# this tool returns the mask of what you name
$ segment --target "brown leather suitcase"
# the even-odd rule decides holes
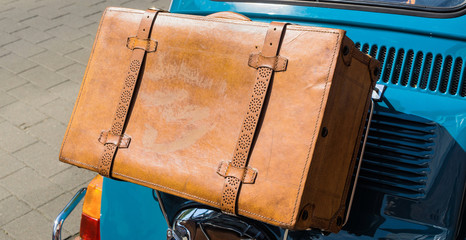
[[[356,49],[343,30],[294,25],[274,22],[268,23],[250,21],[242,15],[231,13],[220,13],[205,17],[108,7],[102,18],[79,94],[65,135],[60,154],[61,161],[98,172],[102,175],[139,184],[215,207],[229,214],[236,214],[290,229],[316,228],[333,232],[339,231],[345,217],[346,203],[373,87],[377,78],[379,63]]]

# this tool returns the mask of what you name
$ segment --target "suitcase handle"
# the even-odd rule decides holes
[[[220,18],[238,20],[251,21],[251,19],[241,14],[229,11],[222,11],[224,12],[219,12],[211,14],[206,16],[208,18]]]

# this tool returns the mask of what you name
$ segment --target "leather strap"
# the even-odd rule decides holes
[[[134,48],[131,55],[129,63],[128,71],[125,78],[125,83],[121,93],[110,131],[107,135],[112,136],[113,139],[120,139],[117,141],[106,141],[103,153],[99,161],[99,174],[106,177],[110,177],[113,160],[122,138],[124,138],[123,132],[134,91],[139,76],[141,65],[146,54],[146,50],[142,48]],[[145,40],[149,39],[153,24],[159,11],[148,10],[144,13],[140,23],[136,38],[141,40]]]
[[[237,171],[247,171],[247,163],[250,151],[257,125],[272,75],[273,71],[273,66],[268,67],[262,66],[257,68],[256,77],[252,95],[250,99],[249,106],[243,122],[231,164]],[[225,214],[235,215],[238,195],[244,177],[242,179],[234,176],[226,176],[222,194],[221,209]],[[272,22],[269,27],[265,39],[264,45],[260,55],[266,58],[274,58],[278,56],[279,47],[281,43],[287,23]],[[243,177],[248,173],[243,172]]]

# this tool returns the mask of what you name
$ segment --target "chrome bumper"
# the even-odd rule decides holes
[[[61,232],[63,224],[66,219],[69,215],[75,208],[85,195],[86,193],[87,188],[83,188],[78,191],[68,203],[63,210],[59,213],[54,222],[53,228],[52,239],[53,240],[61,240]]]

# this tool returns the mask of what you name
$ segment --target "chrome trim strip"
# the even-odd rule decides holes
[[[288,240],[288,237],[289,229],[285,229],[283,237],[283,240]]]
[[[347,209],[345,218],[344,222],[342,226],[345,226],[349,218],[350,213],[356,188],[361,167],[366,144],[369,132],[373,114],[374,110],[374,107],[375,103],[373,99],[371,99],[370,111],[365,133],[360,155],[357,169],[355,179],[354,181],[350,199],[348,205],[348,209]],[[380,92],[379,98],[380,98],[382,94]]]
[[[82,199],[85,196],[87,188],[82,188],[77,192],[55,219],[53,227],[52,240],[61,240],[61,232],[63,225],[64,222],[71,212],[72,212]]]
[[[168,229],[172,228],[172,227],[168,218],[168,216],[160,194],[159,191],[155,190],[154,191],[156,194],[157,199],[161,210],[166,222],[168,227],[170,228]]]

